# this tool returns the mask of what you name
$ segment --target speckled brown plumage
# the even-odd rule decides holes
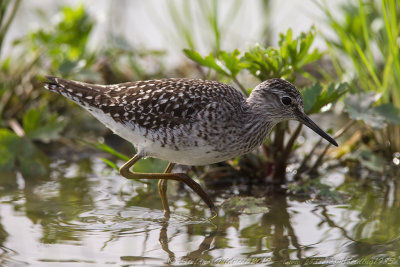
[[[57,92],[74,101],[86,109],[113,131],[135,145],[142,156],[153,156],[173,162],[190,165],[202,165],[222,161],[249,152],[261,144],[277,122],[289,119],[297,119],[298,112],[303,113],[303,104],[301,95],[297,89],[290,83],[280,79],[267,80],[256,87],[248,99],[232,86],[214,81],[210,81],[195,79],[167,79],[132,82],[113,85],[97,85],[67,80],[55,77],[47,77],[49,81],[46,85],[47,89]],[[292,100],[289,106],[283,105],[281,99],[285,96]]]
[[[155,129],[161,127],[165,127],[172,128],[178,125],[187,123],[196,116],[198,112],[208,108],[209,103],[221,103],[228,97],[231,101],[234,100],[230,108],[234,109],[234,104],[241,104],[243,97],[238,91],[230,86],[213,81],[207,81],[192,79],[171,79],[155,80],[132,82],[106,86],[89,84],[52,77],[48,78],[53,82],[48,83],[47,88],[63,95],[82,105],[98,108],[111,116],[117,121],[123,123],[134,123],[141,127],[149,129]],[[219,116],[222,114],[213,114],[212,112],[207,114],[209,116]]]

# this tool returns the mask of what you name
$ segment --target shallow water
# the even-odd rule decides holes
[[[217,206],[221,207],[218,218],[210,219],[210,212],[196,195],[172,182],[169,187],[169,196],[173,212],[169,219],[163,215],[156,185],[144,185],[139,182],[129,181],[111,172],[105,173],[103,164],[97,158],[92,165],[89,160],[78,164],[67,165],[61,162],[54,165],[52,175],[46,180],[25,179],[18,175],[2,175],[0,182],[0,266],[136,266],[150,265],[154,266],[203,264],[218,265],[287,265],[304,266],[316,264],[320,266],[379,265],[391,264],[397,267],[400,263],[400,192],[396,181],[389,178],[373,178],[356,179],[349,176],[341,169],[324,180],[328,183],[333,183],[340,195],[340,200],[325,201],[280,195],[260,197],[260,187],[257,192],[258,209],[243,209],[230,206],[232,195],[215,191],[213,195]],[[241,188],[225,189],[243,195]]]

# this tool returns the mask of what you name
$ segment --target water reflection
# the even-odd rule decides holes
[[[210,262],[212,257],[207,253],[210,249],[216,235],[218,231],[217,227],[208,234],[203,233],[205,236],[203,240],[199,245],[197,249],[188,253],[180,259],[180,261],[191,262],[191,263]],[[176,262],[176,257],[174,252],[170,250],[169,245],[170,240],[167,233],[170,218],[166,216],[166,220],[163,223],[160,231],[159,240],[161,247],[168,255],[168,259],[167,263],[172,263]]]
[[[304,201],[298,198],[264,192],[262,188],[237,190],[240,195],[255,195],[263,200],[262,205],[269,208],[262,212],[249,213],[221,208],[219,217],[209,221],[207,210],[199,199],[188,190],[181,190],[179,185],[171,183],[169,192],[173,213],[170,218],[164,217],[155,185],[145,187],[140,183],[125,180],[117,175],[91,174],[93,170],[85,162],[83,166],[58,166],[49,178],[34,180],[11,174],[2,174],[0,181],[0,265],[17,265],[45,263],[68,263],[123,264],[128,265],[145,264],[231,264],[235,265],[259,263],[278,265],[291,263],[305,266],[310,263],[349,265],[369,261],[375,263],[399,264],[400,230],[400,196],[397,180],[388,178],[380,179],[373,178],[362,180],[347,176],[338,189],[344,195],[343,202],[334,204],[321,201]],[[226,190],[215,194],[219,206],[230,197]]]

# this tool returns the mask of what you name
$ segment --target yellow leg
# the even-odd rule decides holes
[[[193,190],[193,191],[197,193],[213,212],[217,213],[216,209],[211,199],[198,183],[193,180],[187,175],[183,173],[170,173],[174,165],[171,162],[168,166],[165,173],[142,173],[132,172],[129,170],[136,162],[143,157],[137,154],[122,166],[119,171],[122,176],[128,179],[153,179],[174,180],[183,182]],[[166,211],[165,204],[168,208],[168,204],[166,196],[166,184],[161,183],[161,190],[159,185],[159,189],[161,196],[163,202],[164,210],[169,213],[169,207]],[[163,195],[165,196],[163,201]]]
[[[158,183],[158,187],[159,193],[161,198],[164,211],[167,214],[171,213],[170,212],[168,201],[166,193],[167,193],[167,184],[168,180],[164,179],[160,179]],[[171,173],[172,170],[175,165],[175,163],[169,163],[167,167],[164,172],[165,173]]]

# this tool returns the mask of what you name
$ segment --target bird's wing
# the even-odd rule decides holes
[[[167,79],[132,82],[110,85],[97,85],[68,80],[51,76],[47,76],[48,81],[45,86],[49,90],[59,93],[86,108],[96,108],[111,116],[115,120],[127,124],[134,124],[145,128],[172,127],[198,119],[202,116],[208,116],[210,120],[215,120],[223,115],[215,111],[216,107],[218,110],[229,109],[223,113],[225,117],[235,108],[235,102],[243,101],[243,96],[235,89],[231,86],[214,81],[209,81],[194,79]]]

